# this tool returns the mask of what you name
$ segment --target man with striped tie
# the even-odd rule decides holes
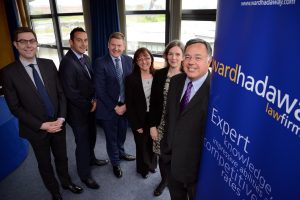
[[[67,116],[66,121],[72,128],[76,144],[76,150],[75,150],[77,169],[78,174],[83,183],[85,183],[88,188],[94,189],[98,189],[99,187],[98,183],[94,180],[91,171],[91,165],[103,166],[107,164],[109,160],[102,160],[96,159],[94,151],[96,140],[96,131],[95,110],[96,108],[95,91],[93,80],[94,74],[91,65],[90,58],[85,53],[88,46],[88,39],[87,34],[82,28],[78,27],[71,30],[69,43],[71,48],[63,58],[60,64],[59,73],[60,78],[67,100]]]
[[[129,161],[135,160],[135,157],[126,153],[124,147],[124,143],[126,138],[127,126],[127,120],[125,116],[126,106],[124,84],[125,77],[129,75],[132,71],[132,58],[123,54],[125,47],[125,38],[123,34],[119,32],[115,32],[110,35],[108,43],[109,54],[96,59],[94,67],[95,73],[95,83],[97,100],[100,105],[97,109],[96,113],[96,117],[100,125],[103,129],[106,137],[106,144],[107,150],[113,169],[114,175],[118,178],[122,178],[122,171],[120,165],[120,161],[121,159]]]

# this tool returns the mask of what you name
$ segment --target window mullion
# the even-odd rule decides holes
[[[55,0],[50,0],[50,6],[52,18],[53,22],[54,30],[56,41],[56,43],[58,51],[59,60],[61,60],[63,56],[62,40],[60,32],[60,28],[58,18],[57,8]]]

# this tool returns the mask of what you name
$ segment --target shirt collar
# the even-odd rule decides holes
[[[193,81],[192,80],[193,87],[195,90],[196,91],[200,88],[206,79],[208,75],[208,71],[207,73],[198,79]],[[186,86],[190,81],[191,81],[187,76],[185,83]]]
[[[115,57],[111,55],[110,56],[112,59],[114,63],[116,58],[117,59],[118,58],[121,62],[121,56],[117,57]]]
[[[21,57],[19,57],[20,62],[21,62],[24,67],[29,66],[27,65],[32,64],[37,65],[36,57],[34,57],[33,62],[29,62]]]
[[[82,58],[83,56],[83,54],[80,54],[76,52],[76,51],[71,48],[71,49],[78,59]]]

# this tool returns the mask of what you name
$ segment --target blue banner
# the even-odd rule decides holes
[[[27,140],[23,139],[19,137],[18,121],[10,112],[5,100],[4,97],[0,96],[0,164],[1,162],[0,169],[0,181],[2,180],[18,167],[26,157],[28,155],[29,147]]]
[[[204,141],[204,146],[198,181],[197,200],[296,200],[300,199],[300,104],[300,86],[299,82],[300,68],[300,2],[296,0],[226,0],[218,2],[216,38],[212,68],[213,73],[209,109],[207,120],[207,129]]]

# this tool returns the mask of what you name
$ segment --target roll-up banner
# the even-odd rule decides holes
[[[216,36],[212,69],[213,74],[212,79],[208,117],[202,157],[200,165],[197,193],[197,200],[300,200],[300,194],[300,44],[300,0],[224,0],[218,2]]]

